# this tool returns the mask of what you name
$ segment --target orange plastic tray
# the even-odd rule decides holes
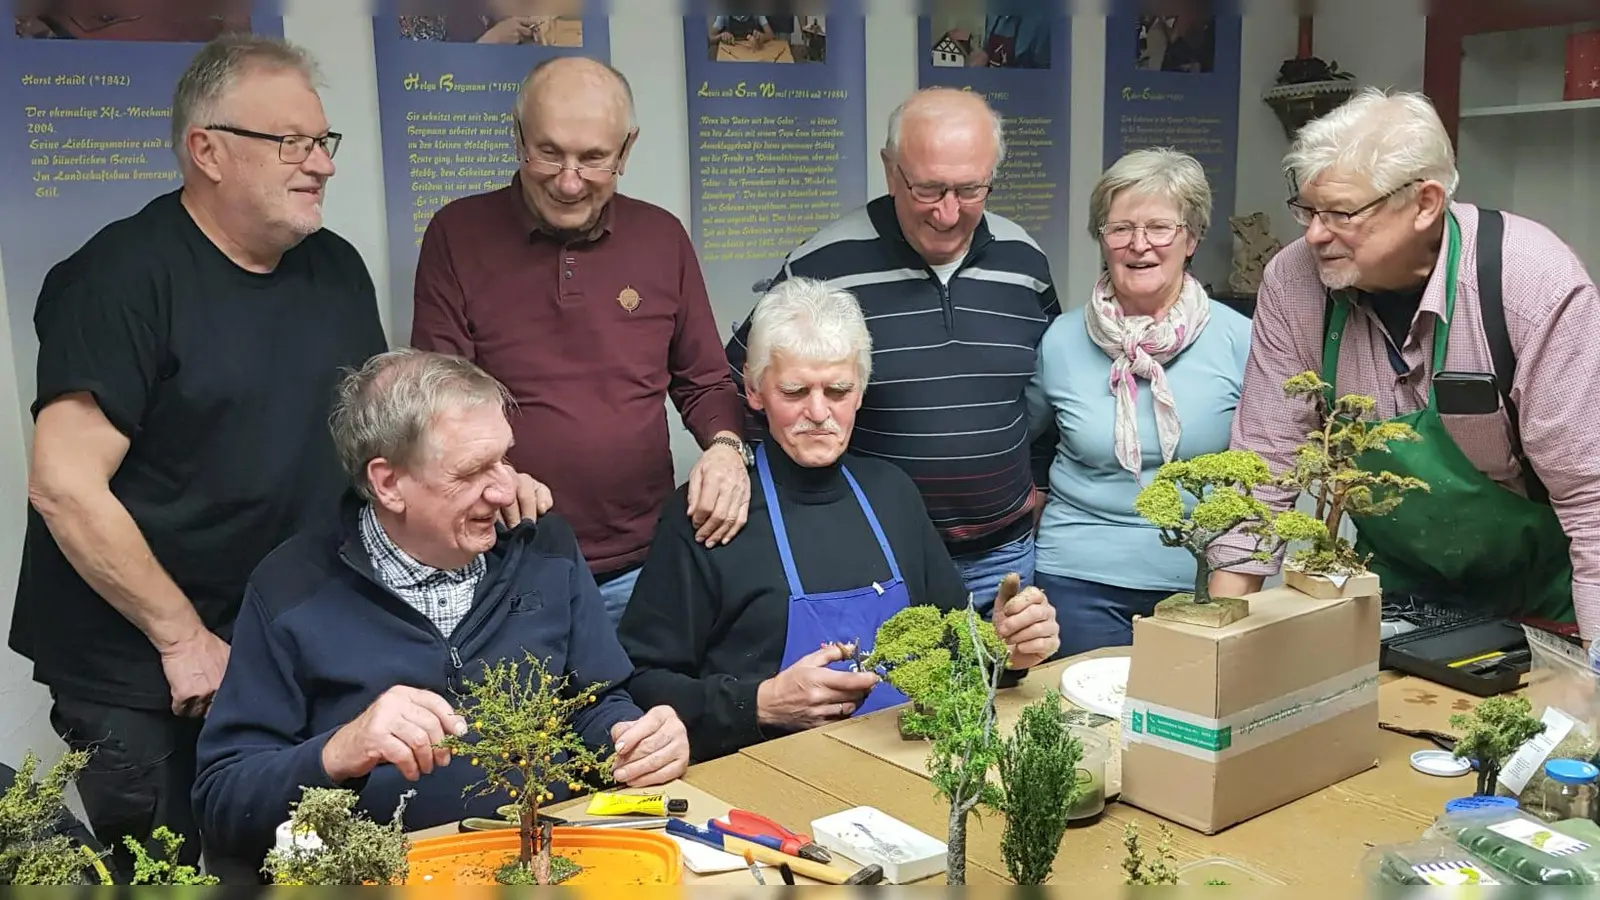
[[[624,886],[681,884],[683,858],[678,844],[663,834],[638,830],[555,827],[552,833],[555,853],[566,856],[584,869],[562,885]],[[519,835],[515,828],[429,838],[415,841],[408,856],[409,870],[406,885],[495,885],[494,872],[519,851]]]

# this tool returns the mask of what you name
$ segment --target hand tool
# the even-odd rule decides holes
[[[766,882],[750,850],[746,848],[743,857],[753,877],[758,884],[764,886]]]
[[[574,827],[620,829],[655,830],[664,828],[668,817],[640,817],[572,820],[540,814],[541,823],[548,822],[557,827]],[[479,817],[469,817],[460,821],[459,830],[463,832],[496,830],[517,828],[519,823],[503,819]]]
[[[727,834],[677,819],[670,819],[665,827],[667,834],[694,841],[737,855],[749,852],[754,859],[772,865],[788,864],[795,874],[828,884],[843,885],[872,885],[881,883],[884,874],[881,865],[870,865],[852,873],[815,861],[787,855],[777,850]]]
[[[778,850],[785,854],[826,864],[832,861],[831,853],[813,841],[809,835],[798,834],[785,828],[769,818],[741,809],[731,809],[725,819],[713,819],[708,823],[712,829]]]
[[[788,863],[783,863],[779,868],[780,875],[785,885],[792,886],[796,884],[794,875],[792,869]]]

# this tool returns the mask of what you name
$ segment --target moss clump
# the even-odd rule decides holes
[[[30,750],[18,766],[12,783],[0,797],[0,885],[69,885],[89,883],[111,883],[110,875],[101,861],[105,853],[97,853],[56,831],[66,816],[65,791],[89,762],[90,753],[86,751],[68,751],[35,783],[40,758]]]
[[[143,845],[131,836],[124,836],[124,843],[134,857],[135,868],[132,885],[213,885],[221,883],[217,877],[201,873],[192,866],[177,863],[179,852],[186,839],[162,825],[153,831],[152,838],[161,845],[164,858],[158,859],[150,856]]]
[[[1171,850],[1172,834],[1164,824],[1158,826],[1159,837],[1154,858],[1147,859],[1142,848],[1138,825],[1131,822],[1125,826],[1123,840],[1126,855],[1122,864],[1126,885],[1177,885],[1178,879],[1175,862]]]
[[[359,795],[346,789],[302,788],[302,797],[291,809],[291,830],[297,834],[315,833],[321,847],[292,841],[290,848],[275,848],[267,855],[263,871],[278,885],[324,885],[403,884],[409,872],[408,858],[410,843],[403,824],[404,807],[414,790],[402,796],[391,823],[381,824],[354,810]]]

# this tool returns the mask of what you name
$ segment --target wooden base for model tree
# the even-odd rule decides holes
[[[1295,569],[1291,563],[1286,562],[1282,569],[1284,583],[1303,593],[1316,598],[1325,600],[1377,596],[1380,590],[1378,575],[1368,572],[1348,577],[1341,580],[1318,574],[1308,574]]]
[[[1196,603],[1192,593],[1181,593],[1173,595],[1158,603],[1154,611],[1154,618],[1204,627],[1220,628],[1247,617],[1250,613],[1249,601],[1241,598],[1214,598],[1204,603]]]

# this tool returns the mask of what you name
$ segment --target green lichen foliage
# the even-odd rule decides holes
[[[1130,821],[1124,828],[1123,842],[1125,855],[1122,865],[1125,885],[1145,886],[1150,885],[1177,885],[1178,877],[1174,858],[1171,851],[1172,834],[1164,824],[1158,826],[1159,837],[1154,858],[1146,858],[1139,833],[1139,825]]]
[[[1322,523],[1294,510],[1277,513],[1253,495],[1256,488],[1277,483],[1262,457],[1250,451],[1231,450],[1165,463],[1136,497],[1133,510],[1158,528],[1163,545],[1187,549],[1196,560],[1195,603],[1210,602],[1208,582],[1212,568],[1207,551],[1218,538],[1233,531],[1255,542],[1255,550],[1246,556],[1219,564],[1224,567],[1252,559],[1268,559],[1280,544],[1292,540],[1317,538]],[[1193,506],[1186,509],[1185,493],[1194,499]]]
[[[0,797],[0,885],[69,885],[99,882],[109,884],[111,880],[101,861],[102,856],[64,835],[53,833],[66,816],[65,791],[90,760],[88,751],[68,751],[35,783],[39,760],[33,752],[27,753],[17,768],[14,780]]]
[[[1043,884],[1051,873],[1072,809],[1084,787],[1079,783],[1077,772],[1084,748],[1062,721],[1060,695],[1052,690],[1041,700],[1024,708],[1011,736],[1005,740],[998,761],[1003,797],[1001,811],[1006,818],[1001,840],[1002,858],[1013,881],[1019,884]]]
[[[873,651],[857,661],[862,669],[883,671],[887,681],[919,707],[936,691],[946,687],[950,681],[953,659],[971,662],[974,658],[972,632],[975,628],[989,656],[1003,660],[1009,652],[991,623],[980,619],[969,623],[969,610],[963,609],[943,613],[929,605],[909,606],[885,621],[876,634]]]
[[[1449,725],[1462,733],[1453,750],[1456,758],[1478,761],[1477,795],[1488,796],[1496,792],[1498,775],[1503,765],[1525,742],[1545,732],[1546,724],[1531,715],[1531,703],[1526,697],[1502,695],[1488,698],[1480,702],[1469,715],[1451,715]]]
[[[275,848],[267,854],[263,871],[279,885],[384,885],[403,884],[409,871],[407,856],[411,847],[402,823],[406,801],[414,792],[403,794],[391,822],[380,824],[354,809],[360,797],[351,790],[302,787],[302,797],[291,809],[291,829],[297,834],[314,833],[322,843],[322,847],[309,847],[294,841],[289,848]]]
[[[147,851],[144,845],[130,836],[124,836],[124,843],[134,858],[135,866],[132,885],[214,885],[220,883],[217,877],[200,873],[194,867],[178,863],[180,849],[185,841],[184,837],[173,832],[164,825],[153,830],[151,837],[161,846],[163,853],[162,858],[153,857]]]
[[[1311,545],[1292,554],[1291,563],[1306,574],[1351,575],[1364,573],[1369,556],[1362,556],[1338,533],[1344,516],[1382,516],[1394,511],[1410,491],[1429,491],[1429,485],[1421,479],[1363,468],[1359,460],[1371,453],[1391,453],[1390,443],[1421,441],[1420,435],[1404,423],[1389,421],[1375,422],[1370,419],[1376,403],[1371,396],[1343,395],[1329,403],[1330,386],[1314,372],[1308,370],[1288,380],[1284,386],[1285,396],[1317,405],[1323,423],[1296,449],[1293,468],[1278,481],[1282,486],[1311,495],[1316,502],[1315,519],[1322,524],[1322,533],[1309,538]]]

